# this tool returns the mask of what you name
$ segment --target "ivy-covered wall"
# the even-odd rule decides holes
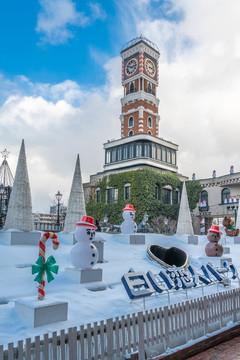
[[[126,204],[132,204],[136,211],[136,215],[135,219],[137,224],[141,222],[145,213],[149,214],[149,222],[154,218],[163,215],[177,220],[179,208],[179,205],[176,200],[176,189],[178,188],[181,194],[182,187],[182,183],[176,175],[169,173],[165,174],[149,169],[144,169],[115,174],[109,174],[108,181],[106,176],[101,180],[98,183],[95,188],[100,188],[101,199],[99,203],[96,203],[95,198],[90,200],[86,205],[87,214],[101,222],[106,214],[110,223],[115,224],[121,224],[123,220],[122,215],[122,210]],[[199,196],[201,189],[201,184],[196,180],[194,181],[187,181],[186,186],[189,199],[189,206],[192,211],[195,207],[199,200]],[[106,204],[106,191],[107,187],[118,187],[118,203]],[[172,188],[172,205],[163,203],[162,198],[162,193],[164,185],[170,185]],[[124,201],[124,185],[130,183],[130,199]],[[159,201],[155,197],[155,189],[156,185],[159,185]]]

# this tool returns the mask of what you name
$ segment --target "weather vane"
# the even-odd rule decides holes
[[[2,156],[4,159],[5,161],[6,159],[9,155],[10,152],[5,149],[2,151],[1,152]]]

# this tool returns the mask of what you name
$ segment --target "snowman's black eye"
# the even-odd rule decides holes
[[[87,234],[87,235],[91,235],[91,231],[90,230],[86,230]]]

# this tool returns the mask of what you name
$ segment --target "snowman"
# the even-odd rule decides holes
[[[129,204],[127,204],[123,210],[123,214],[122,215],[124,220],[121,225],[121,233],[126,234],[132,234],[137,232],[137,226],[135,222],[133,221],[135,217],[135,212],[133,205]]]
[[[94,219],[89,216],[82,216],[81,220],[76,225],[76,229],[74,233],[77,243],[72,249],[70,253],[71,262],[75,268],[85,269],[89,269],[95,266],[98,260],[98,251],[96,247],[92,243],[95,236],[95,230],[98,228],[94,224]]]

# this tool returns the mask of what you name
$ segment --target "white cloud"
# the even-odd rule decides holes
[[[73,37],[73,33],[68,27],[71,26],[83,27],[87,25],[90,19],[82,12],[77,11],[74,3],[70,0],[41,0],[42,11],[39,13],[36,31],[42,34],[42,42],[48,42],[52,44],[56,44],[65,43],[68,39]]]
[[[120,130],[120,124],[119,117],[120,109],[119,94],[120,83],[117,83],[112,73],[118,72],[117,68],[120,67],[120,59],[113,59],[106,65],[107,73],[107,81],[105,85],[96,89],[91,89],[85,93],[76,83],[69,81],[54,85],[46,84],[31,84],[32,92],[37,95],[14,95],[8,96],[0,108],[0,140],[2,149],[7,148],[11,153],[8,160],[11,169],[14,176],[21,142],[21,138],[25,140],[29,176],[34,210],[48,211],[55,193],[59,190],[63,193],[63,200],[67,205],[77,154],[80,154],[82,177],[84,182],[89,182],[89,175],[103,170],[104,157],[103,144],[108,139],[119,136]],[[78,95],[81,99],[76,106],[76,99]]]

